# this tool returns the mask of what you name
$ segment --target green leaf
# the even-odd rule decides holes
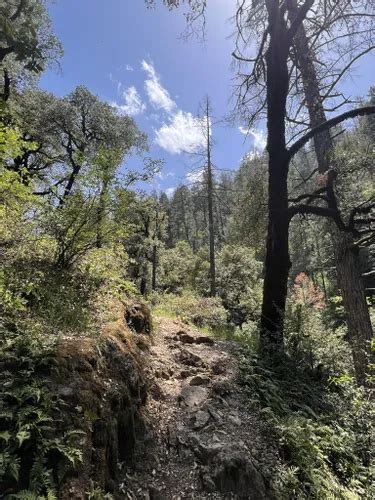
[[[17,433],[16,438],[17,439],[19,443],[19,447],[21,447],[24,441],[28,440],[29,439],[31,435],[30,432],[23,430],[22,430]]]
[[[4,432],[0,432],[0,439],[4,440],[7,444],[8,443],[11,437],[11,433],[10,435],[9,431],[2,431]]]

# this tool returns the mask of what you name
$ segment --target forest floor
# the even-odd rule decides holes
[[[125,498],[159,500],[221,498],[245,498],[259,500],[272,497],[269,486],[274,468],[278,466],[277,452],[257,410],[249,410],[249,398],[240,382],[239,369],[240,345],[236,342],[220,340],[203,334],[198,329],[177,320],[158,317],[155,321],[156,325],[151,348],[147,356],[146,374],[149,386],[149,395],[145,410],[148,432],[146,445],[136,458],[133,466],[124,468],[121,489]]]

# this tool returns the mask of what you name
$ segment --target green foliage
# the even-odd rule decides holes
[[[351,353],[349,346],[345,340],[346,327],[338,321],[329,321],[328,317],[332,317],[332,313],[329,309],[330,305],[325,303],[322,292],[305,274],[301,273],[296,278],[292,293],[287,302],[285,325],[285,341],[286,349],[297,365],[306,366],[313,370],[318,367],[323,368],[332,376],[344,373],[351,373],[352,369]]]
[[[18,330],[11,332],[2,327],[0,333],[0,361],[3,368],[0,378],[0,439],[2,443],[0,457],[0,493],[8,494],[8,498],[27,498],[50,499],[55,498],[56,487],[63,479],[68,471],[74,469],[83,459],[82,454],[77,444],[83,432],[73,430],[63,433],[58,431],[59,414],[62,408],[62,402],[45,383],[42,373],[52,347],[38,334]]]
[[[161,288],[168,292],[181,292],[183,288],[193,288],[194,284],[194,273],[196,264],[196,260],[193,251],[187,242],[183,241],[178,241],[175,247],[166,250],[162,253],[161,260],[161,271],[160,284]]]
[[[218,253],[217,260],[217,289],[225,307],[230,312],[231,320],[235,323],[241,324],[248,320],[255,320],[259,318],[263,282],[261,277],[262,273],[262,263],[256,260],[254,255],[254,251],[246,247],[235,245],[227,245],[222,247]]]
[[[2,0],[0,7],[0,47],[5,50],[18,61],[29,71],[39,73],[43,71],[50,62],[58,58],[62,53],[62,47],[52,32],[50,20],[43,0],[27,0],[15,4],[15,3],[9,0]]]
[[[370,486],[371,480],[368,461],[371,448],[369,429],[371,417],[371,407],[363,392],[354,386],[353,381],[344,377],[321,381],[317,372],[310,373],[297,367],[290,359],[286,359],[270,368],[269,363],[249,353],[243,361],[244,380],[249,389],[249,396],[258,407],[278,440],[280,453],[286,464],[285,468],[281,469],[273,482],[279,498],[346,498],[371,498]]]
[[[109,493],[105,493],[101,488],[97,487],[93,487],[88,491],[86,492],[87,498],[87,500],[113,500],[113,496]]]
[[[209,298],[199,297],[190,292],[185,291],[181,295],[169,294],[155,294],[150,297],[151,304],[155,306],[155,314],[165,314],[180,318],[183,322],[191,323],[199,327],[207,327],[213,329],[226,325],[226,312],[219,298]]]
[[[267,219],[267,198],[268,194],[266,161],[264,155],[250,155],[244,158],[240,168],[234,178],[232,189],[234,190],[231,201],[231,211],[228,223],[228,230],[230,242],[241,246],[245,245],[254,249],[257,257],[263,257],[265,250]]]
[[[322,319],[322,311],[313,307],[317,296],[309,282],[304,291],[310,290],[310,295],[304,297],[301,305],[301,288],[297,287],[289,305],[286,323],[286,353],[277,356],[259,355],[255,344],[245,350],[241,365],[244,383],[248,390],[250,400],[264,418],[269,430],[277,441],[283,466],[274,473],[273,486],[279,499],[301,499],[340,498],[344,499],[371,498],[371,424],[373,417],[373,410],[364,389],[357,387],[352,376],[348,375],[351,365],[348,349],[341,332],[327,329]]]

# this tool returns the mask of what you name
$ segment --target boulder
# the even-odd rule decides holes
[[[210,338],[212,337],[204,336],[200,336],[195,338],[195,343],[197,344],[201,344],[214,345],[215,343],[214,339]]]
[[[208,397],[209,393],[208,389],[198,386],[186,386],[182,388],[181,393],[179,397],[180,401],[184,402],[186,406],[191,407],[195,407],[201,405]]]
[[[193,427],[195,430],[200,429],[206,426],[210,420],[211,416],[209,412],[203,410],[199,410],[194,416],[192,419]]]
[[[141,302],[135,302],[131,302],[125,303],[125,320],[127,324],[133,332],[140,334],[151,334],[152,328],[151,313],[149,307],[145,304]]]
[[[202,359],[197,355],[185,349],[181,349],[178,354],[177,357],[177,361],[178,361],[186,365],[196,367],[205,365]]]
[[[207,385],[210,383],[210,379],[211,378],[200,375],[196,375],[190,380],[189,385],[192,386]]]
[[[239,498],[253,500],[261,500],[269,498],[263,478],[248,457],[241,451],[225,448],[216,455],[211,471],[211,477],[217,488],[221,493],[226,494],[230,493],[235,495]]]

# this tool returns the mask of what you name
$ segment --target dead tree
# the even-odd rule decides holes
[[[341,231],[334,221],[329,221],[329,229],[332,235],[338,282],[343,298],[344,306],[347,314],[348,336],[351,345],[357,381],[362,384],[366,382],[366,373],[371,354],[372,326],[366,299],[365,289],[361,275],[359,256],[359,251],[352,233],[347,231]],[[306,105],[309,115],[310,125],[313,127],[327,120],[326,112],[324,107],[312,50],[303,24],[301,24],[294,39],[294,62],[301,76],[303,86]],[[334,144],[328,129],[314,137],[314,147],[318,165],[318,173],[326,174],[335,168],[334,161]],[[289,17],[293,20],[297,14],[298,8],[296,0],[289,0]],[[326,175],[327,182],[330,175]],[[338,204],[331,200],[331,204]]]

